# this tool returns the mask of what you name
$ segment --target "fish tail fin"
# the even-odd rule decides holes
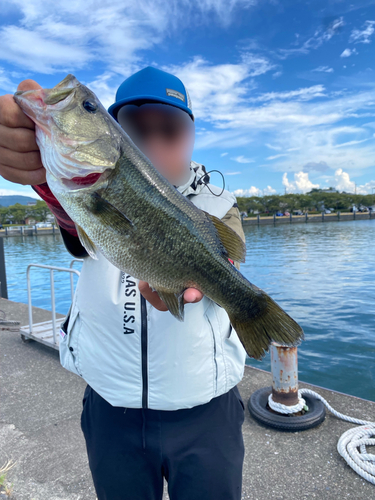
[[[263,290],[258,289],[262,296],[262,307],[259,307],[256,313],[233,315],[229,314],[230,321],[245,349],[248,355],[256,359],[261,359],[268,350],[272,341],[292,347],[299,345],[304,338],[304,332],[300,325],[294,320],[267,294]]]

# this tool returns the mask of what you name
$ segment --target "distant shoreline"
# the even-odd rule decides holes
[[[339,212],[332,214],[312,214],[284,216],[265,216],[243,217],[242,222],[243,226],[252,225],[268,225],[272,224],[276,225],[283,224],[308,223],[323,222],[331,222],[355,220],[375,220],[375,215],[370,212],[353,212],[343,213]]]
[[[28,236],[34,236],[47,235],[56,234],[60,235],[60,231],[59,231],[58,227],[53,224],[53,226],[45,228],[46,227],[40,227],[38,228],[23,226],[22,229],[16,228],[18,229],[9,229],[9,227],[0,229],[0,237]]]

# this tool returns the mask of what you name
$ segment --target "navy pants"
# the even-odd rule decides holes
[[[207,403],[190,408],[170,411],[113,407],[87,384],[83,399],[83,408],[81,416],[81,427],[85,438],[89,464],[98,500],[162,500],[163,492],[163,476],[167,479],[170,500],[240,500],[241,496],[244,449],[242,430],[245,407],[237,386]]]

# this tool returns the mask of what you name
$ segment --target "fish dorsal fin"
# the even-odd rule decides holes
[[[207,216],[213,223],[217,231],[220,240],[224,247],[226,251],[227,257],[234,261],[241,262],[245,262],[246,250],[245,244],[237,233],[226,224],[220,219],[215,216],[204,211]]]
[[[91,257],[96,260],[98,260],[98,258],[96,254],[96,249],[94,244],[83,229],[77,224],[76,225],[77,233],[80,241],[82,245],[86,250],[90,257]]]
[[[172,315],[178,319],[179,321],[183,321],[184,317],[184,308],[183,291],[179,294],[175,294],[175,293],[162,290],[155,288],[155,290],[158,294],[161,300],[165,303]]]

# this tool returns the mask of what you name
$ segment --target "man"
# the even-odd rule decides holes
[[[85,437],[90,469],[99,500],[162,500],[163,476],[167,481],[170,500],[240,500],[244,451],[242,432],[244,405],[236,385],[243,376],[246,353],[230,323],[225,310],[193,288],[184,291],[185,319],[182,323],[172,316],[157,294],[148,285],[119,270],[100,254],[97,261],[89,257],[79,241],[74,224],[48,188],[35,139],[33,124],[21,111],[10,96],[0,97],[0,174],[12,182],[31,185],[47,203],[55,215],[66,247],[71,254],[84,260],[72,305],[61,329],[60,358],[62,366],[86,380],[81,425]],[[182,82],[172,75],[148,66],[123,82],[109,111],[162,174],[198,207],[224,220],[245,240],[235,196],[208,183],[209,176],[203,166],[191,160],[194,141],[194,118],[188,94]],[[28,80],[18,86],[19,91],[39,87],[36,82]]]

